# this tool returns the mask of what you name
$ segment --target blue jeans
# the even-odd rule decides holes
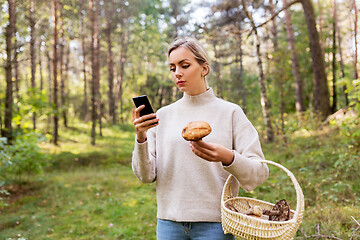
[[[217,222],[178,222],[160,219],[158,219],[157,224],[157,240],[234,240],[235,238],[233,235],[229,234],[224,235],[221,223]]]

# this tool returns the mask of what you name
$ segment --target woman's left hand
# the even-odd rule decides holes
[[[207,143],[201,140],[197,140],[199,141],[192,141],[190,142],[190,146],[194,154],[208,161],[213,162],[222,162],[222,164],[226,166],[230,165],[233,161],[234,157],[234,152],[229,149],[225,148],[225,147],[218,144],[212,143]]]

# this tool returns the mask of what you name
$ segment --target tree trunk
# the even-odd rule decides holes
[[[239,49],[238,56],[237,56],[239,64],[238,65],[239,84],[240,88],[240,93],[242,101],[242,108],[245,114],[247,113],[247,108],[246,95],[246,91],[244,83],[243,68],[243,56],[242,41],[242,37],[241,32],[238,36],[238,45]]]
[[[281,59],[278,53],[279,49],[278,44],[278,35],[276,18],[273,18],[272,21],[271,31],[272,35],[273,46],[275,54],[275,56],[273,60],[276,65],[277,62],[278,66],[274,69],[275,79],[280,91],[280,120],[281,124],[280,128],[281,136],[285,137],[284,136],[285,129],[284,118],[285,108],[285,104],[284,97],[285,99],[284,82],[283,75],[284,69],[283,64],[280,64]],[[270,10],[271,16],[275,16],[275,12],[273,0],[269,0]]]
[[[63,104],[64,108],[62,112],[64,122],[64,126],[67,127],[68,127],[67,109],[68,109],[67,103],[68,95],[67,87],[68,81],[69,64],[70,58],[70,46],[69,44],[66,50],[65,58],[66,57],[64,65],[64,72],[63,92],[64,90],[63,97]]]
[[[358,66],[358,58],[357,41],[357,27],[358,17],[356,1],[354,0],[352,2],[354,13],[354,47],[355,47],[354,52],[354,79],[358,79],[359,78],[358,69],[357,64]]]
[[[91,54],[92,76],[92,84],[91,88],[92,96],[92,123],[91,142],[92,146],[96,144],[96,121],[101,119],[100,112],[101,108],[99,100],[99,84],[98,86],[99,80],[99,63],[98,59],[99,55],[98,48],[99,43],[98,20],[98,15],[99,7],[98,0],[90,0],[90,11],[91,33]],[[101,130],[101,125],[100,128]]]
[[[214,38],[212,41],[213,48],[214,50],[215,60],[213,61],[214,71],[216,79],[216,91],[217,95],[221,98],[223,98],[223,86],[221,68],[221,57],[217,45],[218,47],[218,42],[217,37],[214,33]]]
[[[96,65],[96,60],[95,51],[96,45],[95,24],[94,1],[97,1],[95,0],[90,0],[90,14],[91,34],[91,63],[92,69],[91,94],[92,114],[91,113],[92,119],[92,123],[91,140],[91,144],[94,145],[96,144],[96,119],[97,121],[96,112],[96,98],[95,93],[96,93],[95,89],[96,79],[96,69],[95,71]]]
[[[329,92],[327,83],[327,79],[325,71],[325,65],[320,43],[318,31],[317,32],[313,5],[311,0],[301,0],[302,5],[304,10],[304,13],[308,30],[312,60],[312,66],[314,77],[314,108],[316,113],[323,119],[327,117],[330,113]]]
[[[173,11],[173,17],[175,20],[174,25],[173,23],[174,31],[174,35],[171,37],[176,38],[178,37],[179,25],[178,19],[179,13],[179,1],[177,0],[171,0],[170,3],[171,7]]]
[[[100,7],[100,0],[96,0],[96,4],[95,9],[96,7],[95,16],[95,28],[96,42],[95,53],[96,59],[96,87],[95,92],[96,90],[96,99],[97,113],[99,124],[99,136],[103,137],[102,130],[102,102],[100,92],[100,35],[99,31],[100,23],[99,25]]]
[[[5,112],[4,127],[2,135],[8,139],[8,143],[12,143],[13,138],[12,129],[12,115],[13,97],[12,74],[12,52],[13,48],[12,39],[14,35],[15,29],[15,0],[8,0],[8,4],[9,22],[6,28],[6,54],[7,54],[5,66],[6,89],[5,108]]]
[[[53,139],[53,143],[58,146],[58,125],[59,119],[58,114],[59,110],[58,103],[58,93],[57,72],[57,43],[58,45],[57,28],[58,21],[57,12],[57,7],[58,3],[57,0],[53,0],[53,19],[54,23],[53,36],[54,41],[53,50],[53,96],[54,110],[54,114]]]
[[[40,80],[40,91],[44,90],[43,89],[43,68],[42,61],[41,52],[41,48],[42,42],[39,43],[39,47],[38,51],[39,50],[38,54],[39,62],[38,61],[39,66]]]
[[[324,57],[324,47],[323,36],[324,36],[323,32],[324,20],[323,13],[323,9],[321,0],[319,0],[317,1],[318,9],[318,15],[317,24],[319,36],[319,41],[321,48],[322,54]]]
[[[120,110],[121,122],[123,122],[124,121],[123,116],[123,102],[122,98],[123,92],[124,74],[125,62],[126,64],[127,57],[128,41],[127,29],[126,24],[124,19],[123,18],[120,22],[121,26],[120,45],[121,43],[120,63],[119,72],[117,78],[117,89],[116,106],[118,102],[119,104],[120,102]],[[139,66],[139,70],[140,70],[142,65],[140,62]],[[137,88],[137,84],[135,87]]]
[[[299,68],[299,62],[297,52],[295,46],[295,40],[293,28],[291,20],[291,15],[290,11],[287,7],[284,11],[285,11],[285,22],[286,26],[287,38],[289,46],[291,52],[292,64],[292,71],[295,82],[296,107],[297,112],[304,112],[305,110],[305,105],[303,99],[303,85],[301,76]],[[287,5],[287,0],[283,0],[283,6]]]
[[[34,20],[35,5],[34,0],[30,0],[30,12],[29,16],[30,34],[30,50],[31,70],[31,97],[34,102],[35,92],[35,84],[36,64],[35,45],[35,18]],[[32,115],[33,124],[33,128],[35,131],[36,127],[36,114],[34,110],[33,113],[33,117]]]
[[[19,64],[18,60],[19,50],[18,41],[17,37],[15,33],[17,32],[17,28],[16,24],[17,20],[17,14],[15,10],[14,12],[14,47],[13,45],[14,51],[14,57],[12,61],[13,62],[13,66],[12,68],[14,69],[13,74],[14,72],[14,77],[13,75],[14,80],[13,84],[15,84],[15,95],[13,92],[13,97],[14,97],[18,100],[20,99],[19,92],[20,81],[19,74]],[[16,105],[16,110],[18,115],[20,115],[20,111],[19,107],[20,106]],[[20,118],[20,119],[17,124],[17,127],[20,128],[21,124],[21,115]],[[13,85],[13,89],[14,91],[14,87]]]
[[[336,82],[336,46],[337,48],[336,43],[336,0],[333,0],[333,22],[332,26],[333,30],[332,35],[332,77],[333,75],[332,84],[332,97],[333,99],[331,108],[331,112],[334,113],[336,112],[337,106],[337,101]]]
[[[338,42],[338,46],[340,59],[340,63],[341,73],[340,78],[342,79],[345,77],[344,64],[342,51],[341,42],[341,34],[337,18],[337,12],[336,8],[337,8],[336,0],[334,0],[335,15],[334,19],[336,26],[336,30]],[[345,99],[345,103],[347,107],[349,105],[349,101],[348,97],[347,88],[346,84],[343,84],[343,91]]]
[[[48,72],[48,98],[49,104],[52,100],[52,90],[51,86],[52,84],[51,73],[51,59],[50,52],[47,46],[46,47],[47,64]],[[50,133],[51,125],[51,116],[49,115],[47,119],[46,128],[46,133]]]
[[[108,68],[108,83],[109,87],[108,91],[109,105],[109,114],[112,119],[113,124],[116,124],[117,118],[116,120],[115,109],[114,88],[114,73],[113,60],[112,43],[111,34],[113,30],[112,19],[114,6],[114,2],[113,0],[110,2],[111,4],[109,9],[109,5],[108,1],[105,1],[105,6],[107,25],[106,31],[108,50],[107,60]]]
[[[84,111],[82,113],[85,121],[87,122],[88,120],[88,98],[87,94],[88,92],[86,68],[86,53],[85,34],[85,15],[83,11],[80,11],[81,27],[80,29],[81,33],[80,32],[81,38],[81,43],[83,63],[82,67],[84,86],[84,95],[82,111]],[[81,0],[80,3],[81,9],[83,9],[83,0]]]
[[[65,93],[65,65],[64,58],[65,56],[64,51],[65,47],[64,30],[63,5],[60,2],[60,16],[59,21],[60,21],[59,25],[60,45],[60,97],[61,115],[63,118],[64,127],[68,127],[67,124],[66,106]]]
[[[269,101],[267,97],[266,89],[266,85],[263,68],[262,64],[261,53],[261,45],[260,38],[258,34],[257,29],[253,20],[252,16],[248,10],[247,11],[247,6],[245,0],[242,0],[243,9],[245,13],[249,19],[253,28],[254,33],[255,37],[256,50],[257,58],[257,63],[259,71],[259,77],[260,91],[261,99],[262,113],[263,115],[266,128],[266,133],[267,141],[270,142],[274,141],[274,134],[270,117],[270,112]]]

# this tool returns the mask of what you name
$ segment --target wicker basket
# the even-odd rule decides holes
[[[260,160],[264,163],[276,166],[285,171],[292,181],[295,187],[297,200],[296,211],[291,210],[290,215],[290,220],[286,221],[271,221],[251,216],[241,213],[246,211],[249,207],[249,203],[254,206],[257,205],[261,206],[265,210],[271,210],[274,204],[252,198],[240,197],[233,197],[231,187],[231,183],[234,177],[235,176],[230,175],[225,183],[222,194],[221,205],[221,219],[224,233],[230,233],[236,236],[242,237],[246,239],[257,240],[284,240],[293,239],[302,221],[304,212],[304,196],[300,186],[293,174],[288,169],[277,163],[266,160]],[[224,206],[227,203],[231,203],[239,212],[233,211]]]

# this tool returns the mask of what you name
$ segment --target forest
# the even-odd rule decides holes
[[[305,198],[305,213],[303,221],[296,235],[295,239],[360,239],[360,127],[359,28],[360,0],[144,0],[0,0],[0,239],[155,239],[156,219],[155,184],[145,185],[138,182],[131,170],[131,161],[135,132],[132,122],[133,96],[147,94],[155,111],[181,98],[182,94],[172,81],[166,55],[170,43],[177,37],[190,36],[199,40],[209,50],[212,71],[207,80],[218,97],[240,105],[259,133],[266,158],[281,164],[293,172],[301,185]],[[293,207],[297,202],[290,182],[279,170],[271,168],[269,180],[252,192],[239,194],[272,202],[285,197]]]

